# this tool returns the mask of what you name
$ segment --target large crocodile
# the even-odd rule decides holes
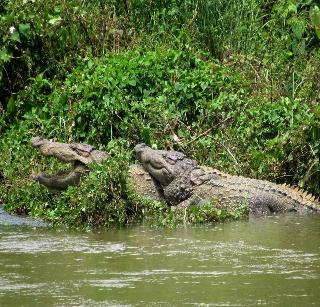
[[[33,179],[46,186],[51,191],[62,191],[66,189],[70,186],[78,185],[82,176],[86,175],[89,171],[89,164],[94,162],[99,164],[108,158],[108,154],[104,151],[96,150],[93,146],[80,143],[63,143],[50,141],[38,136],[31,139],[31,145],[34,147],[39,149],[43,155],[55,157],[64,162],[72,163],[73,165],[72,169],[68,172],[59,171],[57,174],[49,175],[42,172],[32,176]],[[138,195],[157,200],[163,199],[161,187],[142,166],[137,164],[138,165],[130,165],[128,174],[129,176],[128,180],[131,184],[131,186]]]
[[[199,166],[197,162],[186,157],[183,153],[175,151],[156,150],[152,149],[144,144],[139,144],[135,146],[135,151],[138,159],[155,180],[159,182],[163,190],[164,199],[171,205],[175,205],[179,208],[185,208],[194,205],[199,205],[213,202],[220,206],[225,206],[236,203],[241,203],[248,204],[250,212],[256,215],[269,214],[275,212],[296,212],[300,213],[309,212],[320,212],[320,202],[314,197],[299,189],[262,180],[252,179],[239,176],[232,176],[219,171],[212,168]]]

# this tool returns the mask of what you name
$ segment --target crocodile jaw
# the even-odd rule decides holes
[[[174,171],[173,166],[166,162],[164,157],[166,152],[159,150],[154,150],[144,144],[137,144],[134,149],[138,159],[142,164],[145,169],[150,173],[152,177],[160,183],[162,187],[169,185],[173,181],[174,177]]]
[[[109,156],[104,152],[96,149],[90,145],[78,143],[61,143],[47,140],[39,136],[31,138],[31,145],[39,150],[46,157],[50,156],[55,157],[61,161],[73,164],[73,169],[68,172],[58,172],[57,174],[49,175],[42,173],[32,176],[33,179],[44,185],[51,190],[64,190],[70,185],[77,185],[79,182],[81,177],[89,172],[88,165],[93,162],[100,163],[105,160]]]
[[[55,174],[49,175],[42,172],[38,174],[34,175],[31,176],[32,179],[47,187],[50,191],[61,191],[66,189],[70,186],[74,186],[79,184],[80,180],[81,177],[87,174],[89,170],[87,166],[80,163],[76,165],[74,169],[73,169],[68,172],[64,172],[60,171]]]

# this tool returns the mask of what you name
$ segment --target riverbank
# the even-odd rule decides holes
[[[203,165],[212,166],[227,173],[296,185],[319,197],[320,191],[320,102],[319,71],[320,61],[318,27],[318,8],[315,0],[304,4],[287,1],[262,1],[254,0],[241,4],[236,1],[179,1],[151,1],[142,6],[140,1],[126,1],[115,4],[111,1],[100,5],[75,0],[50,3],[12,1],[0,7],[4,17],[0,21],[2,48],[0,52],[1,85],[0,126],[0,201],[11,212],[25,206],[30,214],[68,225],[95,226],[124,225],[154,215],[170,221],[171,212],[166,206],[159,204],[150,205],[150,209],[130,194],[126,182],[126,171],[129,165],[136,162],[132,150],[135,144],[143,142],[161,149],[169,146],[183,152]],[[78,188],[71,188],[59,195],[48,194],[46,190],[30,180],[31,174],[41,171],[53,172],[66,167],[56,161],[43,158],[29,145],[30,138],[36,135],[62,142],[76,141],[90,144],[110,153],[111,158],[106,164],[93,170]]]

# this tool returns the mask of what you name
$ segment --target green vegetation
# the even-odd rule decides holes
[[[143,200],[133,194],[126,180],[128,165],[133,162],[132,148],[138,141],[164,148],[165,141],[170,141],[175,149],[182,151],[204,164],[221,169],[225,172],[298,185],[315,194],[320,195],[320,74],[320,2],[311,0],[249,1],[221,0],[203,1],[107,0],[37,1],[3,1],[0,5],[0,135],[0,200],[9,211],[27,211],[55,222],[75,226],[122,225],[143,220],[171,226],[182,221],[196,222],[213,221],[242,217],[245,210],[241,206],[237,212],[224,211],[215,207],[188,210],[181,216],[163,204]],[[80,185],[58,195],[51,195],[42,187],[30,181],[30,174],[45,168],[50,171],[58,167],[58,162],[41,157],[28,143],[34,134],[64,142],[73,141],[87,142],[111,153],[111,157],[104,165],[94,166],[90,174]]]

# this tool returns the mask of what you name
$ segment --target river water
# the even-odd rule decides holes
[[[40,224],[0,222],[0,306],[245,306],[268,305],[291,306],[320,306],[320,216],[292,216],[277,216],[206,226],[181,227],[176,229],[157,229],[146,226],[133,226],[123,229],[86,232],[51,229]]]

